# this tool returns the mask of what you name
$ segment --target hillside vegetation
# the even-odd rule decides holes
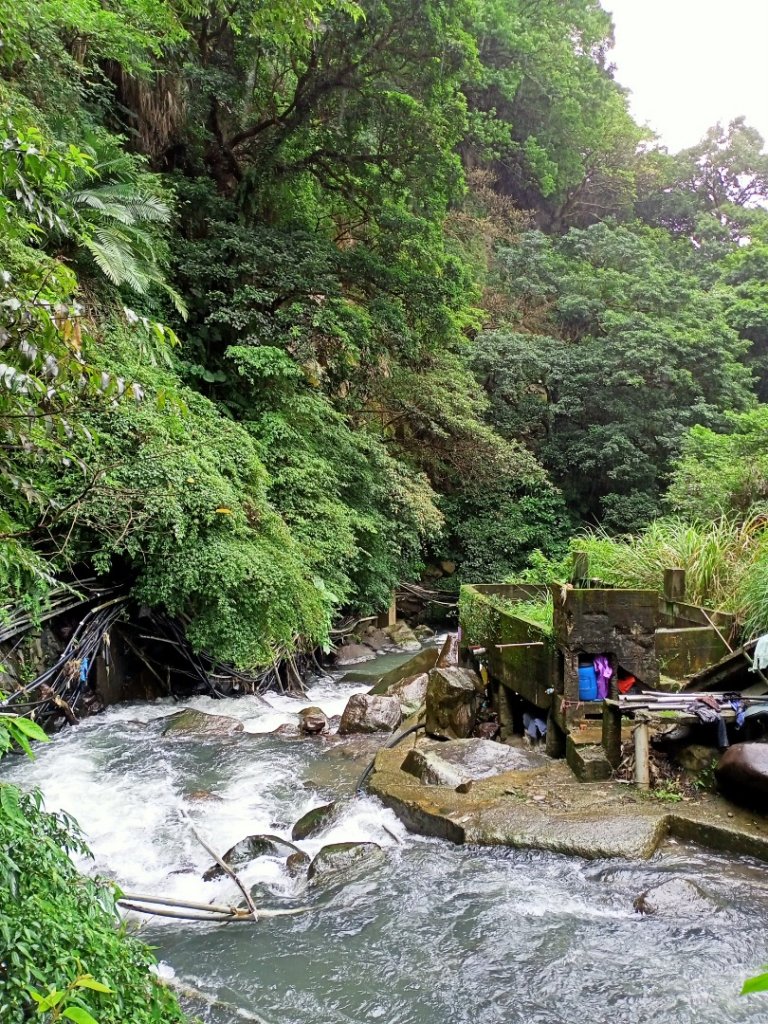
[[[609,62],[612,22],[595,0],[233,0],[0,0],[2,137],[0,164],[0,580],[5,602],[41,610],[52,587],[95,572],[130,587],[138,602],[181,616],[193,646],[246,669],[265,665],[293,647],[323,644],[338,613],[379,611],[399,580],[418,578],[428,560],[454,560],[462,579],[504,578],[524,570],[532,556],[559,559],[584,523],[623,535],[673,511],[692,523],[725,515],[754,524],[753,505],[766,497],[765,459],[767,376],[768,161],[758,134],[741,121],[713,128],[695,149],[669,156],[632,119]],[[744,597],[751,627],[766,625]]]

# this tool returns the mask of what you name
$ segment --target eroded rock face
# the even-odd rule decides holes
[[[321,881],[330,880],[335,881],[370,869],[385,859],[383,851],[377,844],[369,842],[348,842],[328,845],[322,848],[311,862],[307,871],[308,878]]]
[[[683,878],[672,878],[646,890],[632,901],[635,911],[640,914],[676,918],[705,916],[713,911],[713,903],[695,883]]]
[[[293,827],[290,838],[295,841],[300,841],[314,835],[330,824],[335,815],[337,806],[336,801],[313,808],[304,814]]]
[[[350,698],[344,711],[339,726],[339,735],[359,733],[391,732],[401,723],[402,713],[399,700],[395,697],[364,694],[355,694]]]
[[[740,743],[729,747],[722,756],[716,769],[716,777],[719,786],[728,797],[739,803],[764,809],[768,808],[768,743]]]
[[[375,653],[370,647],[359,644],[348,644],[337,649],[335,653],[337,666],[346,666],[353,665],[371,660],[375,657]]]
[[[323,711],[318,707],[313,706],[301,710],[298,715],[299,721],[298,727],[300,732],[305,735],[316,735],[328,731],[329,727],[329,720]]]
[[[162,731],[163,736],[183,737],[196,737],[209,735],[222,736],[234,735],[243,732],[243,724],[231,718],[204,713],[193,709],[187,708],[172,715],[164,720]]]
[[[473,671],[456,667],[434,668],[430,673],[426,696],[426,730],[429,735],[450,739],[470,738],[476,723],[477,710],[480,695],[484,689],[484,684],[478,675]]]
[[[284,857],[301,852],[291,843],[277,836],[265,834],[249,836],[238,842],[222,856],[222,860],[232,867],[247,863],[259,857],[264,856]],[[203,880],[209,881],[225,874],[223,868],[218,864],[214,864],[203,874]]]

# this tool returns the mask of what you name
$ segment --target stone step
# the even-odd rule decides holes
[[[566,760],[577,779],[582,782],[592,782],[603,781],[612,777],[612,768],[606,757],[603,747],[598,744],[577,744],[573,742],[573,737],[569,735],[566,744]]]

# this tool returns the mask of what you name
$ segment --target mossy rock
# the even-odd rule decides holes
[[[286,857],[302,852],[291,843],[277,836],[265,834],[245,837],[237,843],[223,855],[222,860],[232,867],[248,863],[262,856]],[[223,868],[217,863],[208,868],[202,877],[205,882],[225,875]]]
[[[348,842],[328,845],[322,848],[309,865],[308,876],[309,880],[337,880],[339,876],[351,876],[370,869],[384,861],[385,856],[381,848],[377,844],[369,842]]]
[[[331,802],[311,809],[300,818],[293,827],[291,836],[294,841],[300,841],[316,834],[331,823],[336,813],[337,807],[336,801]]]

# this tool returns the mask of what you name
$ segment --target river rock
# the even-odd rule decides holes
[[[435,664],[436,668],[458,667],[459,645],[458,634],[449,634],[446,639],[437,657]]]
[[[342,716],[338,731],[341,736],[356,733],[391,732],[399,725],[402,718],[400,703],[396,697],[356,694],[349,699]]]
[[[386,696],[394,697],[399,701],[403,717],[406,717],[419,709],[425,701],[429,678],[428,672],[420,674],[407,678],[395,684],[388,689]]]
[[[369,647],[359,644],[348,644],[340,647],[335,651],[336,664],[340,666],[349,666],[364,662],[371,660],[376,656],[374,651]]]
[[[306,812],[294,825],[291,834],[292,841],[300,841],[314,835],[330,824],[336,814],[337,803],[333,801],[327,804],[320,805]]]
[[[318,707],[313,706],[301,710],[298,715],[299,721],[298,727],[300,732],[305,735],[316,735],[324,732],[329,729],[329,720],[323,711]]]
[[[337,876],[355,874],[363,870],[367,870],[382,862],[385,858],[383,851],[377,844],[370,842],[348,842],[328,845],[322,848],[310,863],[308,870],[308,878],[319,880],[333,879]]]
[[[718,748],[697,744],[688,744],[675,752],[674,757],[675,762],[688,772],[698,775],[716,763],[719,757],[719,752]]]
[[[402,650],[409,651],[416,651],[420,650],[421,645],[413,630],[404,622],[398,622],[392,626],[387,628],[385,631],[393,643]]]
[[[293,877],[299,877],[305,875],[310,862],[310,857],[304,852],[299,850],[288,857],[286,861],[286,869],[289,875]]]
[[[425,624],[418,624],[413,631],[418,640],[424,640],[434,636],[434,630]]]
[[[243,732],[243,723],[228,717],[209,714],[188,708],[175,713],[164,720],[162,731],[163,736],[193,737],[204,736],[228,736]]]
[[[725,794],[736,802],[762,808],[768,807],[768,743],[755,742],[734,744],[724,752],[716,769],[716,776],[718,784]]]
[[[482,681],[475,671],[454,667],[434,669],[430,672],[426,696],[426,730],[429,735],[451,739],[467,738],[471,735],[475,725],[480,695],[484,688]]]
[[[271,735],[279,737],[282,739],[298,739],[303,735],[297,723],[292,722],[282,724],[272,731]]]
[[[387,648],[390,644],[390,640],[385,631],[376,627],[370,627],[366,632],[362,641],[364,645],[371,648],[374,652],[378,652]]]
[[[648,889],[635,898],[633,905],[636,913],[674,918],[685,917],[704,917],[713,911],[713,903],[695,883],[683,878],[670,878],[670,879]]]
[[[221,857],[224,862],[233,867],[247,863],[261,856],[286,857],[296,853],[302,853],[293,844],[277,836],[265,834],[246,837],[238,842]],[[218,864],[213,864],[203,875],[203,880],[209,881],[225,874],[223,868]]]

